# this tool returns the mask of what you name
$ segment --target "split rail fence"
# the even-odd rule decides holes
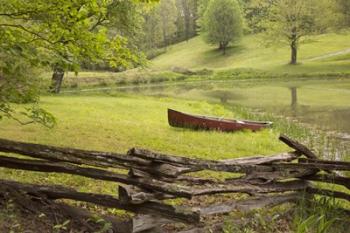
[[[279,139],[293,149],[293,151],[270,156],[258,156],[215,161],[168,155],[137,148],[133,148],[125,154],[82,150],[19,142],[0,139],[0,152],[12,153],[30,157],[33,159],[25,159],[12,156],[4,153],[0,155],[0,167],[15,169],[48,173],[63,173],[88,177],[93,179],[118,182],[118,195],[112,195],[80,192],[68,187],[53,185],[46,185],[28,184],[0,179],[0,186],[9,187],[33,196],[44,196],[51,200],[66,199],[87,202],[106,207],[121,209],[145,216],[133,222],[127,232],[140,232],[151,229],[161,224],[177,221],[193,225],[193,230],[183,232],[198,232],[198,226],[203,226],[203,219],[209,216],[229,213],[233,211],[246,211],[258,208],[275,206],[288,202],[296,202],[306,193],[328,196],[350,201],[349,193],[320,188],[314,182],[321,182],[335,184],[343,186],[348,190],[350,189],[350,177],[342,175],[342,171],[350,171],[350,162],[332,161],[319,159],[309,148],[281,134]],[[249,194],[249,198],[242,200],[232,200],[203,207],[194,207],[174,206],[163,202],[168,199],[183,198],[190,199],[198,196],[220,194],[225,193],[240,193]],[[194,172],[204,170],[242,174],[237,178],[231,178],[219,181],[213,178],[196,177]],[[127,169],[129,174],[121,173],[119,169]],[[148,216],[159,216],[151,221]]]

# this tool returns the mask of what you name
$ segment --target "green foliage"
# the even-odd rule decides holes
[[[142,29],[139,35],[138,42],[139,45],[148,56],[146,57],[152,58],[157,55],[159,51],[171,44],[188,39],[196,34],[197,4],[197,0],[162,0],[157,3],[152,5],[149,7],[142,10],[143,21],[142,25]]]
[[[136,31],[135,26],[131,22],[137,23],[136,12],[129,10],[135,8],[137,2],[149,2],[145,0],[126,0],[122,1],[112,0],[105,1],[101,0],[35,0],[31,1],[23,0],[10,0],[1,2],[0,9],[0,90],[0,94],[3,116],[11,117],[16,119],[9,103],[38,102],[39,86],[35,78],[34,67],[41,68],[58,68],[63,71],[68,69],[78,72],[81,62],[94,63],[105,63],[112,67],[130,68],[145,61],[144,56],[131,46],[126,36],[131,36]],[[24,115],[32,117],[34,122],[42,122],[46,125],[51,117],[47,112],[34,107]],[[119,29],[113,32],[109,29],[113,26],[119,25]]]
[[[66,231],[68,226],[70,222],[70,220],[67,220],[65,221],[61,224],[57,224],[53,226],[53,232],[55,233],[59,233],[63,231]]]
[[[176,8],[175,1],[173,0],[161,0],[159,6],[160,17],[161,21],[160,21],[163,38],[163,46],[166,47],[170,44],[170,41],[173,37],[176,31],[176,23],[175,25],[177,15],[176,12]]]
[[[203,31],[205,38],[208,43],[215,44],[219,44],[219,48],[225,52],[226,48],[230,42],[237,42],[241,38],[242,32],[242,17],[240,7],[236,1],[237,0],[211,0],[204,15],[202,31]]]
[[[119,36],[114,36],[110,39],[105,23],[109,18],[109,12],[118,7],[113,5],[115,1],[86,0],[80,1],[59,1],[59,5],[57,0],[37,0],[28,2],[23,0],[13,0],[1,5],[0,10],[0,32],[6,36],[0,41],[6,46],[19,47],[31,62],[48,66],[59,64],[60,67],[77,70],[82,60],[90,60],[97,63],[100,59],[112,60],[111,66],[125,65],[136,61],[135,57],[127,54],[131,51],[126,47],[126,39]],[[116,57],[121,52],[120,56]]]
[[[348,0],[335,0],[336,2],[336,4],[335,4],[339,13],[341,14],[340,17],[339,25],[346,28],[350,27],[350,1]]]
[[[306,1],[302,0],[274,0],[273,4],[270,5],[268,13],[263,23],[263,27],[266,33],[265,39],[268,43],[273,44],[281,43],[289,45],[291,49],[291,64],[296,64],[297,60],[297,52],[300,42],[308,35],[320,33],[330,26],[329,16],[331,13],[331,2],[327,0],[310,0]],[[271,1],[267,0],[258,0],[262,4],[266,3]],[[324,14],[318,14],[321,10]]]
[[[246,29],[250,32],[254,33],[258,33],[262,32],[266,29],[265,28],[262,22],[267,18],[270,7],[277,1],[275,0],[244,0],[239,1],[241,2],[243,8],[244,14],[248,29]]]
[[[308,200],[303,198],[299,204],[294,217],[294,222],[295,232],[300,233],[324,233],[331,232],[338,233],[345,232],[350,222],[346,213],[342,210],[341,206],[334,198],[322,197],[323,198]]]

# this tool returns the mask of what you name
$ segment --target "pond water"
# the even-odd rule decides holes
[[[263,81],[259,80],[237,81],[211,81],[187,83],[172,85],[162,85],[142,87],[124,88],[122,91],[154,96],[166,96],[180,98],[202,100],[223,104],[227,106],[234,105],[238,105],[262,112],[284,117],[302,124],[327,137],[322,137],[322,144],[329,146],[324,148],[324,151],[328,151],[330,158],[350,160],[350,79],[336,79],[307,80],[268,80]]]

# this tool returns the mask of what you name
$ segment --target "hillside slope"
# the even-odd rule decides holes
[[[287,66],[290,55],[290,51],[288,46],[280,46],[269,47],[263,46],[261,35],[253,35],[245,36],[239,45],[230,48],[225,56],[216,47],[205,43],[200,36],[193,38],[187,42],[183,42],[169,47],[167,52],[159,56],[152,60],[151,68],[155,70],[168,70],[175,66],[191,69],[201,69],[206,68],[218,70],[224,69],[243,68],[250,68],[274,71],[289,71],[304,72],[315,71],[319,72],[326,71],[336,71],[341,72],[350,70],[350,61],[349,57],[350,51],[350,32],[339,34],[327,34],[309,37],[300,47],[299,52],[299,62],[303,65],[293,66]]]

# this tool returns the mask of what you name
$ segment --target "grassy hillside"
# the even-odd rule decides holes
[[[288,64],[290,57],[290,50],[288,46],[278,45],[271,47],[264,46],[261,35],[250,35],[243,38],[239,45],[229,48],[226,55],[219,51],[216,46],[212,46],[205,43],[200,36],[191,39],[187,42],[183,42],[170,46],[165,53],[150,61],[147,69],[139,68],[117,73],[113,72],[95,71],[85,71],[79,72],[77,76],[73,72],[68,72],[63,83],[63,88],[69,88],[74,89],[81,88],[149,84],[164,82],[185,81],[211,79],[234,79],[284,77],[290,78],[301,77],[329,77],[350,76],[350,31],[337,34],[327,34],[309,37],[301,45],[299,51],[299,64],[294,66]],[[50,83],[51,73],[47,72],[42,76],[44,80],[43,84],[48,87]],[[176,66],[178,71],[173,71]],[[189,72],[195,71],[194,75]]]
[[[272,71],[295,72],[310,72],[315,71],[319,72],[326,71],[336,71],[341,72],[350,70],[350,61],[349,57],[350,51],[350,32],[339,34],[327,34],[309,37],[300,47],[299,52],[299,62],[303,64],[296,66],[291,66],[285,65],[289,62],[290,54],[289,46],[281,46],[269,47],[263,46],[261,35],[255,35],[245,36],[239,45],[230,48],[225,56],[218,50],[216,46],[211,46],[205,43],[201,37],[195,37],[187,42],[183,42],[169,47],[168,52],[152,60],[151,68],[158,70],[167,70],[175,66],[191,69],[204,69],[202,68],[218,69],[251,68]]]

